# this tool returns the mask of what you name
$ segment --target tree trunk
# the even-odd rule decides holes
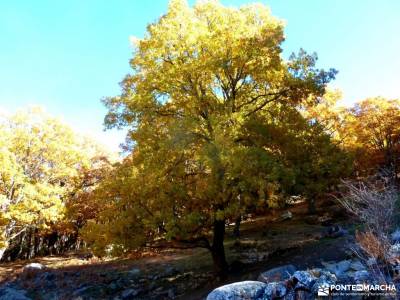
[[[240,236],[240,223],[241,225],[242,216],[240,215],[236,218],[234,227],[233,232],[233,236],[238,239]]]
[[[0,262],[2,260],[5,250],[6,252],[7,247],[2,247],[4,248],[0,248]]]
[[[33,240],[34,238],[33,245],[33,257],[37,256],[37,255],[39,252],[40,239],[39,234],[38,236],[39,231],[36,227],[34,231],[34,235]]]
[[[315,214],[316,212],[316,205],[315,203],[316,201],[314,196],[308,199],[308,214]]]
[[[213,228],[213,243],[211,247],[211,252],[213,260],[214,265],[214,269],[216,273],[221,279],[226,278],[227,275],[228,265],[226,261],[224,246],[225,226],[225,220],[215,220]]]

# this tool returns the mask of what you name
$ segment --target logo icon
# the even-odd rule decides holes
[[[329,296],[329,294],[330,288],[328,284],[323,284],[318,287],[318,293],[317,291],[318,296]]]

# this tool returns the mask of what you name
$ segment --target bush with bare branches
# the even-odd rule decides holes
[[[388,237],[394,222],[393,218],[395,213],[396,203],[398,200],[398,192],[394,184],[393,184],[388,180],[383,180],[372,183],[359,182],[355,183],[351,182],[343,182],[347,192],[339,201],[346,210],[358,218],[366,228],[367,231],[370,231],[378,236],[385,239]]]
[[[364,227],[364,231],[356,231],[356,239],[357,245],[352,249],[358,257],[362,259],[369,267],[373,280],[382,284],[387,283],[393,283],[394,279],[394,270],[392,248],[390,237],[390,233],[395,225],[394,219],[398,205],[399,193],[394,183],[390,180],[385,178],[373,182],[343,182],[347,192],[339,201],[346,210],[357,218]]]

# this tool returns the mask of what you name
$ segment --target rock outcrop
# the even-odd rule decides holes
[[[27,292],[24,290],[13,286],[9,284],[6,284],[1,287],[0,288],[0,300],[30,300],[32,299],[26,296]]]
[[[257,280],[263,282],[268,283],[276,281],[281,281],[289,279],[293,273],[297,270],[295,266],[291,265],[286,265],[278,267],[269,270],[260,274]]]
[[[207,300],[223,300],[256,299],[263,299],[265,293],[269,286],[265,283],[257,281],[243,281],[222,286],[214,290],[208,295]]]
[[[288,300],[297,299],[316,299],[321,293],[328,292],[331,285],[346,284],[376,284],[373,276],[368,272],[367,267],[357,259],[334,262],[323,263],[324,268],[315,268],[307,270],[298,270],[292,265],[285,265],[262,272],[258,278],[259,281],[246,281],[225,285],[214,290],[208,295],[207,300],[261,300],[284,299]]]

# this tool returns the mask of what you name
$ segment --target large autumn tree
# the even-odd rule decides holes
[[[270,112],[284,113],[286,109],[295,107],[310,97],[316,101],[324,94],[326,85],[336,75],[334,70],[324,71],[315,68],[316,56],[308,54],[302,50],[288,60],[283,59],[281,45],[284,40],[284,27],[282,22],[271,15],[269,9],[261,4],[246,5],[239,8],[225,7],[215,1],[204,1],[190,8],[185,1],[174,0],[170,3],[168,12],[156,22],[148,26],[144,39],[137,39],[134,54],[131,60],[132,73],[123,79],[121,95],[105,99],[109,112],[106,117],[107,127],[127,126],[133,151],[129,159],[131,184],[126,185],[126,180],[121,179],[124,189],[131,187],[128,192],[119,190],[107,193],[103,200],[120,212],[120,219],[116,213],[98,222],[103,227],[108,222],[119,225],[119,243],[122,247],[128,243],[126,236],[122,238],[122,233],[128,231],[131,236],[145,234],[155,236],[157,232],[177,243],[207,247],[211,252],[216,270],[221,273],[227,269],[223,242],[226,221],[248,206],[257,204],[258,198],[253,196],[255,191],[262,191],[268,182],[277,182],[280,175],[279,165],[273,157],[275,149],[266,145],[249,144],[242,138],[248,134],[248,122],[264,122],[272,117]],[[110,198],[113,194],[114,203],[110,204]]]

